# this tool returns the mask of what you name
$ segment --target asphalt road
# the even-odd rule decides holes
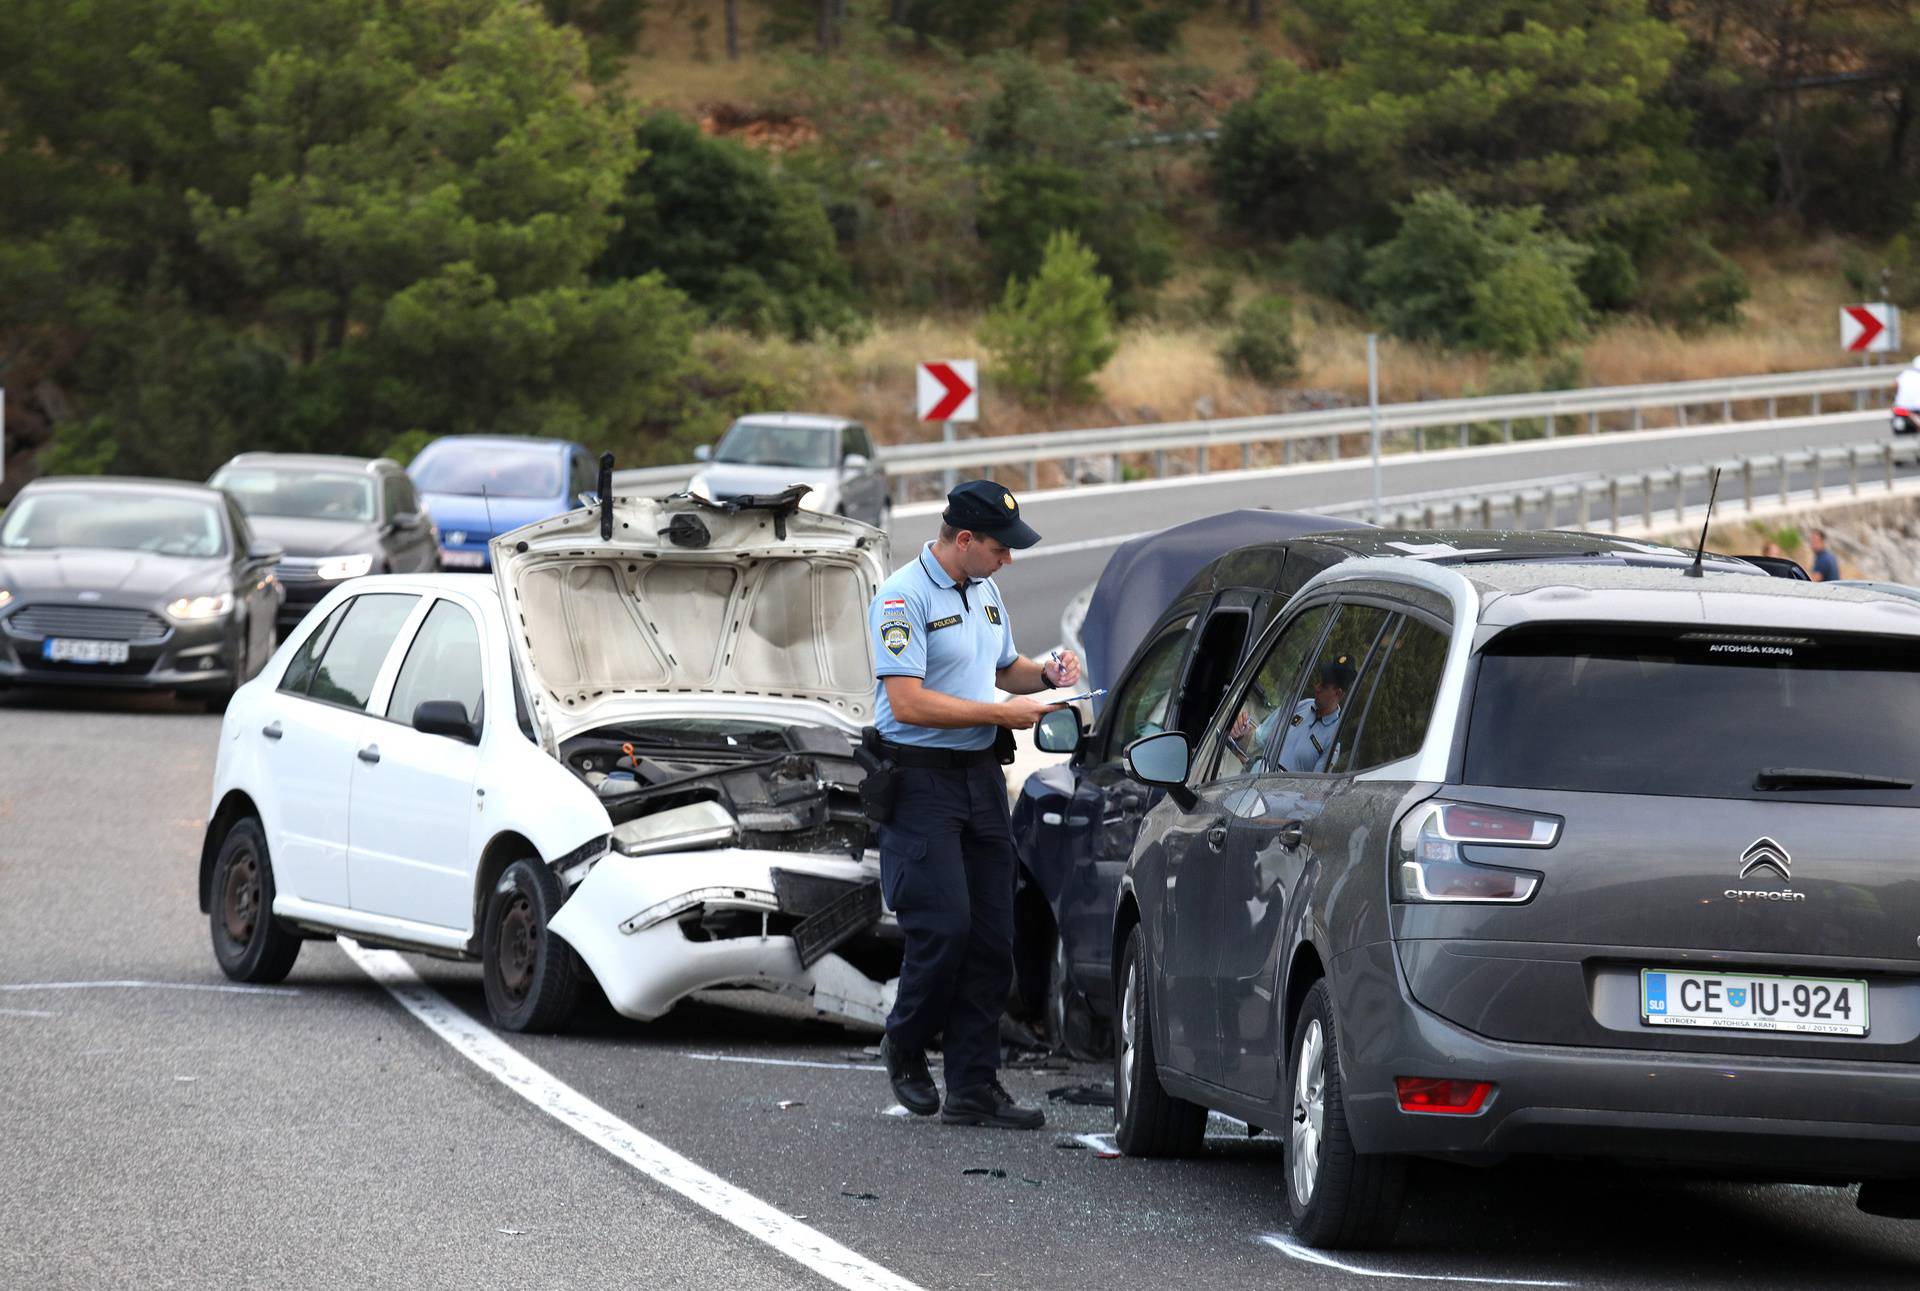
[[[1009,608],[1019,647],[1029,653],[1045,651],[1060,641],[1060,614],[1074,595],[1097,579],[1115,545],[1129,537],[1229,509],[1263,507],[1276,510],[1323,511],[1366,501],[1372,495],[1371,465],[1365,456],[1279,468],[1179,476],[1164,480],[1021,494],[1022,514],[1044,539],[996,577]],[[1473,487],[1597,473],[1623,473],[1817,447],[1832,448],[1877,441],[1889,434],[1883,409],[1785,422],[1749,422],[1655,431],[1569,434],[1512,445],[1386,455],[1382,462],[1382,496],[1388,498]],[[938,530],[938,503],[897,508],[892,532],[894,559],[901,564]],[[1828,478],[1844,481],[1844,467],[1836,467]],[[1557,523],[1572,523],[1571,508]],[[1634,494],[1622,506],[1638,505]]]
[[[336,944],[310,943],[280,991],[229,991],[213,963],[193,884],[219,721],[161,699],[0,694],[0,1106],[0,1286],[821,1287],[829,1281],[568,1129],[429,1031]],[[590,1008],[572,1035],[507,1039],[512,1052],[652,1139],[869,1261],[877,1276],[924,1288],[1164,1286],[1348,1288],[1512,1283],[1590,1287],[1911,1287],[1920,1282],[1920,1225],[1862,1217],[1842,1191],[1689,1182],[1668,1174],[1549,1163],[1487,1171],[1424,1167],[1397,1249],[1320,1265],[1287,1248],[1282,1144],[1220,1122],[1203,1158],[1171,1163],[1108,1158],[1071,1136],[1106,1131],[1108,1110],[1053,1101],[1042,1133],[955,1129],[899,1116],[865,1048],[873,1039],[741,995],[705,997],[648,1026]],[[476,968],[407,956],[455,1019],[483,1016]],[[1010,1070],[1007,1083],[1023,1098],[1107,1078],[1104,1070]]]

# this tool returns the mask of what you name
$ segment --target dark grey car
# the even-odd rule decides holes
[[[175,690],[218,707],[271,657],[280,589],[274,574],[280,547],[255,535],[231,498],[207,486],[160,480],[99,477],[47,477],[23,487],[0,522],[0,684]]]
[[[395,461],[330,455],[247,453],[234,457],[214,473],[209,483],[234,496],[256,534],[285,549],[278,573],[286,592],[277,623],[281,629],[293,627],[328,592],[345,579],[368,574],[426,572],[439,568],[437,537],[410,479]]]
[[[1920,759],[1920,605],[1878,593],[1767,578],[1735,562],[1708,562],[1701,578],[1610,554],[1584,563],[1349,561],[1310,581],[1263,634],[1198,743],[1172,731],[1136,740],[1125,755],[1130,772],[1169,791],[1145,821],[1121,889],[1113,946],[1121,997],[1116,1116],[1122,1149],[1153,1156],[1197,1149],[1209,1107],[1285,1135],[1294,1232],[1313,1245],[1384,1243],[1397,1224],[1409,1155],[1485,1163],[1512,1154],[1567,1154],[1670,1163],[1746,1177],[1865,1185],[1862,1209],[1914,1215],[1920,1193],[1920,882],[1913,859]],[[1343,659],[1356,673],[1326,752],[1280,755],[1324,665]]]

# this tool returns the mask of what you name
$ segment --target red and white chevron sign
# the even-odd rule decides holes
[[[1900,345],[1898,307],[1885,303],[1843,306],[1840,310],[1841,342],[1844,349],[1851,352],[1887,352],[1897,350]]]
[[[978,420],[978,387],[977,360],[952,360],[920,363],[917,370],[916,388],[918,417],[923,421],[949,421],[972,422]]]

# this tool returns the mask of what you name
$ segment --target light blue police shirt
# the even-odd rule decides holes
[[[933,557],[929,542],[915,560],[901,567],[882,583],[868,611],[876,658],[876,729],[888,741],[928,747],[974,750],[991,746],[997,731],[992,725],[950,729],[907,725],[894,717],[883,680],[891,676],[921,677],[926,688],[966,700],[996,702],[996,672],[1018,660],[1006,607],[992,579],[971,581],[962,591]]]
[[[1324,718],[1315,716],[1314,699],[1308,698],[1298,702],[1283,734],[1275,760],[1275,769],[1296,773],[1319,773],[1327,769],[1343,708],[1336,708]]]

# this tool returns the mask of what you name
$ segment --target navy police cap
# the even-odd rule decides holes
[[[1017,502],[1010,490],[990,480],[978,479],[959,484],[947,496],[947,505],[942,517],[945,524],[992,538],[1013,549],[1026,549],[1039,541],[1039,535],[1021,519]]]

